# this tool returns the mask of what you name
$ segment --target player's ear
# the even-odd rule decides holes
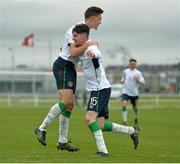
[[[68,43],[68,46],[71,47],[71,44],[73,43]]]
[[[76,45],[72,43],[68,43],[68,45],[70,48],[74,48],[75,46]]]

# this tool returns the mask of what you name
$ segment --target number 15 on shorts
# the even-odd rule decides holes
[[[91,97],[90,100],[90,106],[89,104],[90,109],[94,109],[97,104],[98,100],[97,102],[97,97]]]

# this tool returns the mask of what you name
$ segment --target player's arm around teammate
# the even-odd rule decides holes
[[[80,149],[78,148],[70,145],[68,142],[67,138],[68,134],[69,122],[72,110],[73,110],[75,100],[76,82],[76,78],[77,76],[76,71],[74,65],[79,61],[78,58],[87,48],[87,47],[91,45],[98,44],[94,41],[88,42],[78,47],[75,47],[72,38],[72,30],[74,26],[73,26],[67,30],[65,37],[64,44],[59,54],[59,56],[56,60],[53,65],[53,73],[56,80],[56,82],[59,98],[59,102],[52,106],[47,115],[39,127],[37,127],[34,131],[37,136],[38,141],[43,145],[46,146],[46,131],[49,126],[56,117],[59,116],[59,136],[57,146],[58,149],[63,150],[72,151],[76,151]],[[93,7],[90,7],[86,10],[84,15],[85,19],[83,22],[87,24],[89,28],[97,29],[98,27],[101,23],[101,15],[104,11],[100,8],[95,6],[91,6]]]

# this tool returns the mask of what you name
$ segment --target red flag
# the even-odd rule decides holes
[[[31,33],[31,34],[24,38],[22,45],[25,46],[30,47],[34,47],[34,33]]]

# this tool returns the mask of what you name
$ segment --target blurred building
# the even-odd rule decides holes
[[[11,71],[13,70],[9,70],[7,71],[0,71],[0,95],[15,94],[24,94],[28,95],[41,94],[41,95],[46,94],[56,94],[57,90],[56,85],[56,83],[52,72],[32,71],[21,71],[17,70]],[[79,91],[83,92],[84,90],[84,77],[82,73],[78,73],[78,82],[77,91]]]
[[[24,95],[54,95],[57,93],[56,84],[53,74],[51,70],[44,70],[46,71],[38,70],[28,70],[17,69],[13,70],[0,70],[0,96],[4,96],[16,94]],[[180,64],[176,65],[141,65],[137,68],[142,72],[146,82],[146,86],[141,86],[140,89],[141,93],[180,93]],[[111,84],[119,83],[121,79],[122,73],[125,68],[124,66],[108,66],[106,69],[107,78],[108,78]],[[76,96],[82,97],[85,92],[85,81],[84,76],[81,69],[78,66],[77,71],[78,71],[77,75],[77,87]]]

